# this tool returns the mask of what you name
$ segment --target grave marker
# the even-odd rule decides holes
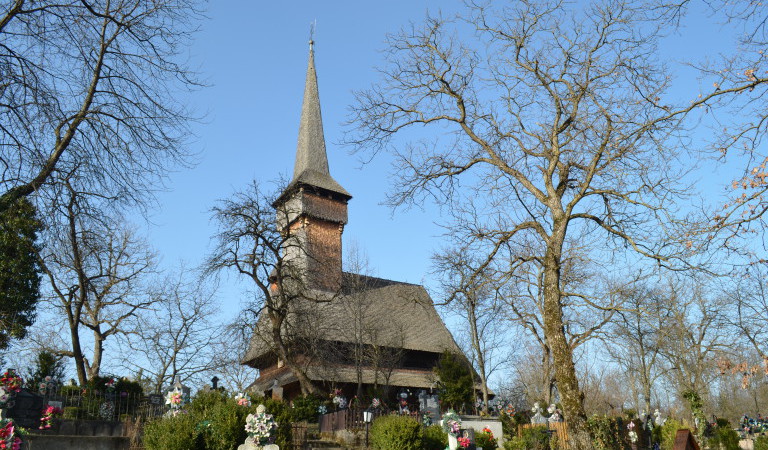
[[[681,429],[677,431],[673,447],[673,450],[700,450],[700,448],[696,442],[693,435],[689,429]]]

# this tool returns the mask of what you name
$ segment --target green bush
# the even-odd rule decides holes
[[[324,400],[318,396],[310,395],[305,396],[300,396],[294,399],[292,406],[294,418],[295,421],[306,421],[312,423],[317,423],[318,419],[318,409]]]
[[[219,391],[210,391],[208,392],[198,392],[193,400],[187,407],[190,413],[204,415],[209,411],[217,407],[222,404],[226,404],[229,398],[223,393]]]
[[[69,385],[65,385],[61,387],[59,391],[61,396],[68,397],[77,396],[75,395],[80,395],[82,390],[83,389],[78,386]]]
[[[115,390],[118,394],[124,392],[131,396],[139,397],[143,395],[144,391],[142,385],[138,382],[130,380],[126,378],[121,378],[117,380],[115,386]]]
[[[82,417],[82,413],[81,408],[68,406],[69,407],[64,407],[62,413],[62,418],[65,419],[77,419]]]
[[[739,450],[739,436],[737,432],[730,428],[728,421],[724,419],[718,419],[718,426],[712,430],[712,435],[708,441],[709,447],[713,449],[730,450]]]
[[[200,434],[196,431],[196,418],[191,414],[179,414],[173,417],[160,418],[149,422],[144,426],[143,435],[143,444],[147,450],[195,450],[204,448]]]
[[[754,441],[754,450],[768,450],[768,436],[759,436],[761,437],[757,437]]]
[[[374,449],[383,450],[422,450],[422,435],[421,426],[418,421],[405,416],[388,415],[377,418],[373,423],[371,430],[371,443]]]
[[[247,415],[256,411],[254,406],[249,408],[237,405],[234,399],[226,399],[226,401],[217,403],[207,409],[205,415],[195,415],[196,421],[195,427],[200,422],[207,421],[209,424],[210,433],[203,433],[203,439],[206,450],[226,450],[235,449],[246,440],[247,434],[244,428]]]
[[[423,450],[444,450],[448,445],[448,435],[442,429],[440,425],[435,424],[423,429]]]
[[[264,404],[266,409],[267,413],[272,414],[278,425],[275,443],[281,448],[289,448],[291,441],[291,424],[296,421],[293,410],[285,403],[281,401],[270,399],[262,399],[262,400],[254,402],[254,407],[260,403]]]
[[[623,450],[624,446],[624,441],[623,434],[626,426],[621,418],[601,416],[593,416],[588,419],[587,424],[588,430],[591,437],[593,445],[596,450]]]
[[[181,413],[174,417],[165,417],[147,424],[144,431],[144,442],[146,450],[230,450],[235,449],[246,440],[247,434],[244,428],[247,415],[255,412],[258,404],[263,402],[268,413],[273,415],[278,424],[276,443],[282,448],[289,448],[290,442],[292,417],[290,408],[282,402],[270,400],[255,401],[251,407],[238,406],[234,399],[223,393],[214,391],[198,394],[187,407],[187,412]]]
[[[454,354],[446,350],[441,356],[437,366],[433,369],[438,379],[438,386],[440,393],[440,398],[443,406],[461,412],[469,408],[473,402],[474,390],[473,376],[469,368],[463,360]]]
[[[661,445],[661,450],[672,450],[674,446],[674,442],[676,434],[679,429],[687,428],[681,422],[671,418],[668,418],[665,422],[660,428],[659,437],[659,441]]]
[[[546,431],[546,427],[522,428],[520,435],[512,438],[504,443],[504,450],[547,450],[548,448],[549,437]]]

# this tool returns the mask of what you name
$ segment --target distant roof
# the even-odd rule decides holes
[[[342,295],[328,302],[303,301],[293,307],[304,316],[292,322],[302,321],[301,329],[311,329],[315,339],[353,343],[359,338],[362,343],[413,350],[440,353],[447,350],[461,355],[461,351],[435,309],[432,300],[423,286],[344,272]],[[261,316],[243,363],[255,366],[273,356],[272,347],[267,330],[266,315]],[[361,319],[364,327],[374,332],[365,333],[362,338],[356,337],[351,324],[360,323]]]
[[[280,198],[291,192],[301,185],[320,188],[342,196],[349,200],[351,196],[330,174],[326,150],[321,112],[318,86],[314,60],[314,52],[310,46],[309,58],[299,130],[294,169],[293,179]]]

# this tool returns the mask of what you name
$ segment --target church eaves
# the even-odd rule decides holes
[[[281,197],[302,186],[321,189],[340,196],[347,200],[351,198],[350,194],[337,182],[330,175],[324,136],[316,71],[314,61],[313,44],[310,40],[309,58],[300,123],[293,178],[290,184]]]

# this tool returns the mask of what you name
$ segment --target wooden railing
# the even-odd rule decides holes
[[[321,433],[326,432],[331,432],[343,430],[360,430],[365,428],[365,423],[363,415],[365,409],[359,408],[348,408],[319,416],[319,430]],[[383,414],[379,409],[373,412],[373,419]]]
[[[307,442],[307,434],[308,424],[306,421],[292,423],[291,428],[291,450],[299,450],[304,449]]]

